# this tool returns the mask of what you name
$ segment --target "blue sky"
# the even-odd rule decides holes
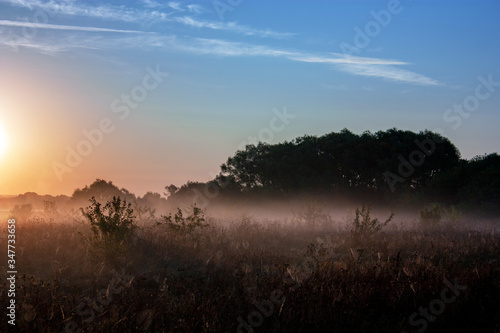
[[[394,127],[415,131],[437,129],[454,142],[465,158],[499,151],[500,87],[483,85],[480,90],[489,96],[480,100],[472,112],[458,113],[453,105],[474,101],[475,90],[482,80],[499,82],[500,34],[500,3],[493,1],[228,1],[78,1],[0,0],[0,61],[3,67],[0,82],[0,125],[9,140],[7,152],[0,159],[0,194],[12,194],[33,191],[44,193],[66,193],[102,177],[141,195],[149,190],[160,192],[169,183],[180,185],[189,180],[209,181],[227,158],[251,136],[275,143],[307,134],[320,135],[347,128],[356,133],[383,130]],[[142,85],[151,70],[165,73],[160,82],[122,119],[112,106],[113,101],[120,99]],[[110,119],[113,129],[103,135],[73,167],[66,162],[69,150],[78,150],[79,144],[87,139],[82,132],[98,128],[103,119]],[[277,130],[268,131],[277,111],[293,115]]]

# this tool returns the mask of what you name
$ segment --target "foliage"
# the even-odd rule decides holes
[[[375,133],[365,132],[361,135],[357,135],[345,129],[338,133],[333,132],[320,137],[312,136],[303,136],[289,142],[275,144],[259,143],[255,145],[247,145],[245,149],[238,151],[221,166],[221,175],[232,178],[245,191],[264,189],[281,193],[295,193],[299,191],[318,190],[329,192],[343,190],[383,193],[388,191],[387,178],[383,175],[387,172],[399,175],[401,156],[408,158],[414,151],[421,150],[426,162],[413,169],[405,181],[398,184],[398,188],[413,191],[424,188],[438,173],[451,169],[458,163],[460,155],[456,147],[447,139],[436,133],[425,131],[418,133],[393,129]]]
[[[155,218],[156,209],[146,205],[142,205],[136,201],[134,201],[133,208],[133,209],[136,213],[139,221],[153,221]]]
[[[32,214],[34,210],[33,211],[33,206],[30,204],[21,204],[19,205],[15,205],[13,209],[10,211],[10,215],[16,219],[20,221],[26,221]]]
[[[486,210],[492,213],[500,213],[500,155],[494,153],[489,155],[477,156],[469,161],[463,160],[454,168],[446,172],[440,173],[430,185],[429,190],[430,194],[437,200],[445,202],[449,204],[459,204],[468,209],[473,208],[480,210]]]
[[[165,190],[168,192],[164,192],[164,195],[167,196],[171,196],[175,194],[179,189],[176,185],[170,184],[172,185],[165,186]]]
[[[83,202],[88,200],[93,197],[97,202],[104,203],[112,200],[113,197],[120,197],[131,202],[135,200],[135,195],[130,192],[124,188],[120,189],[115,185],[111,181],[107,182],[101,179],[96,179],[90,186],[86,186],[82,189],[76,189],[71,197],[71,201],[76,204],[79,204]]]
[[[124,200],[122,201],[120,197],[115,197],[104,205],[96,201],[95,197],[90,198],[91,205],[86,209],[80,208],[83,215],[90,224],[93,235],[87,238],[83,233],[80,233],[82,240],[90,247],[88,248],[92,260],[97,261],[103,259],[103,264],[109,263],[117,268],[120,264],[119,259],[126,253],[128,242],[135,228],[134,221],[135,217],[131,205]]]
[[[419,220],[422,227],[426,228],[439,226],[440,223],[442,218],[441,211],[441,209],[438,204],[434,204],[429,207],[424,207],[419,213]]]
[[[304,225],[309,227],[326,226],[329,224],[333,223],[332,217],[323,211],[323,206],[315,201],[313,201],[308,204],[303,206],[297,213],[294,213],[294,217],[297,222]]]
[[[162,211],[168,209],[168,206],[167,199],[163,197],[159,193],[155,192],[148,192],[142,197],[138,197],[138,199],[133,201],[142,208],[148,210],[160,210]],[[134,212],[135,210],[138,215],[139,213],[134,207]],[[145,208],[148,207],[150,208]]]
[[[134,226],[134,219],[133,210],[130,203],[126,203],[126,199],[122,201],[120,197],[114,197],[102,207],[102,204],[96,201],[95,197],[90,198],[91,205],[85,210],[81,207],[81,211],[86,219],[90,222],[91,229],[95,237],[106,240],[115,241],[120,241],[128,239],[132,233]]]
[[[202,209],[192,205],[191,213],[187,216],[185,218],[182,211],[179,207],[173,218],[172,219],[172,214],[166,215],[162,215],[163,221],[156,223],[159,225],[166,225],[169,230],[176,234],[183,236],[190,234],[197,228],[203,229],[209,225],[205,221],[204,212]]]
[[[453,205],[448,209],[444,209],[445,216],[447,225],[451,227],[456,227],[458,226],[458,222],[462,219],[462,213]]]
[[[356,208],[355,217],[352,224],[353,226],[351,230],[355,238],[360,238],[364,239],[368,238],[377,233],[391,221],[394,216],[394,212],[383,222],[379,221],[377,218],[373,219],[370,215],[370,206],[366,207],[363,204],[362,209]]]

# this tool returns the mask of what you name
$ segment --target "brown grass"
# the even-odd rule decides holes
[[[274,304],[271,312],[254,331],[265,332],[414,332],[422,327],[409,324],[409,316],[439,297],[445,287],[444,279],[467,286],[466,290],[426,327],[426,332],[497,332],[500,328],[500,236],[493,232],[475,232],[458,228],[453,231],[438,229],[429,231],[392,229],[378,233],[369,239],[357,242],[348,229],[330,225],[312,229],[299,225],[291,226],[279,221],[256,222],[247,217],[222,228],[215,219],[208,219],[211,227],[183,236],[175,235],[162,226],[138,227],[123,256],[96,261],[78,233],[89,233],[89,226],[82,222],[61,219],[59,223],[36,218],[17,225],[16,244],[18,277],[16,294],[18,331],[43,332],[64,331],[65,327],[77,327],[86,332],[237,332],[239,316],[248,322],[248,316],[258,310],[255,304],[267,304],[273,292],[283,293],[285,300],[280,304]],[[5,277],[0,283],[1,306],[4,310],[7,305]],[[6,249],[6,233],[2,231],[0,247]],[[0,331],[8,331],[5,317],[0,324]]]

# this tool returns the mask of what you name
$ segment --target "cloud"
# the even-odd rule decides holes
[[[93,27],[78,26],[58,25],[42,23],[35,23],[18,21],[0,20],[0,26],[23,27],[23,28],[40,29],[63,30],[81,31],[90,32],[105,32],[128,33],[145,33],[141,31],[131,30],[127,30],[113,29]]]
[[[207,39],[197,39],[189,43],[183,43],[175,45],[179,50],[201,54],[210,54],[222,56],[263,56],[280,57],[295,61],[310,63],[329,64],[334,64],[337,69],[354,75],[381,78],[397,82],[401,82],[420,85],[431,86],[440,85],[440,82],[420,74],[394,67],[395,66],[408,65],[408,63],[396,60],[350,56],[345,56],[341,54],[335,53],[324,55],[313,55],[299,52],[280,50],[265,46],[231,42],[221,40]]]
[[[203,12],[203,8],[201,5],[197,4],[190,4],[185,6],[185,10],[180,2],[175,2],[161,3],[155,0],[141,0],[142,5],[147,8],[157,8],[155,9],[168,7],[177,11],[182,12],[187,10],[188,11],[197,14],[199,14]]]
[[[298,55],[291,58],[294,60],[303,62],[318,63],[342,64],[381,65],[405,65],[408,63],[395,60],[380,59],[376,58],[371,58],[355,56],[350,56],[338,53],[330,53],[330,55],[324,56],[319,55],[297,54]]]
[[[31,10],[39,9],[47,13],[51,16],[56,14],[96,18],[104,20],[108,20],[121,21],[133,23],[145,23],[154,20],[165,20],[178,10],[174,10],[169,12],[146,9],[135,9],[122,6],[114,6],[106,5],[90,6],[77,2],[70,1],[66,2],[61,2],[33,0],[32,1],[22,0],[5,0],[3,1],[14,6],[27,8]],[[151,6],[157,1],[146,1]]]
[[[163,7],[164,5],[154,0],[141,0],[142,3],[145,7],[150,8],[154,8]]]
[[[245,56],[249,57],[254,56],[266,56],[281,57],[294,54],[294,53],[286,51],[274,49],[266,46],[249,44],[247,43],[233,42],[216,39],[195,38],[186,40],[178,41],[174,47],[181,51],[204,55],[208,54],[220,56]]]
[[[206,28],[214,30],[227,31],[243,34],[249,36],[255,36],[277,38],[284,38],[296,35],[295,33],[282,33],[273,31],[268,29],[266,30],[256,29],[246,26],[237,24],[236,22],[205,21],[197,20],[193,18],[188,16],[182,17],[175,17],[174,20],[185,25],[190,26],[196,28]]]
[[[396,68],[391,66],[374,64],[342,64],[337,67],[343,71],[355,75],[382,78],[390,80],[420,85],[442,85],[439,81],[430,78],[420,74],[403,69]]]
[[[194,28],[215,30],[232,32],[250,36],[254,36],[276,38],[283,38],[295,35],[294,33],[286,33],[276,32],[269,29],[256,29],[233,22],[206,21],[198,20],[188,16],[179,17],[174,15],[187,11],[196,14],[201,13],[203,7],[197,4],[190,4],[185,6],[179,2],[170,2],[163,4],[154,0],[142,0],[142,4],[145,8],[133,8],[121,6],[112,6],[108,5],[90,6],[77,2],[59,2],[34,0],[30,1],[26,0],[5,0],[3,1],[14,6],[27,8],[31,10],[38,9],[42,10],[52,15],[56,14],[96,18],[104,20],[111,20],[150,25],[159,22],[167,22],[178,23]],[[169,11],[163,9],[168,7]]]
[[[59,44],[55,45],[54,43],[53,45],[46,43],[38,43],[30,39],[21,37],[14,39],[8,39],[2,38],[0,41],[0,46],[5,46],[13,49],[17,52],[20,47],[34,50],[40,53],[55,56],[65,51],[68,51],[69,49],[67,46]]]
[[[331,64],[333,68],[353,75],[386,79],[391,81],[429,86],[441,85],[438,81],[420,74],[396,67],[409,64],[398,60],[351,56],[335,53],[321,53],[316,54],[294,50],[284,50],[269,46],[238,42],[234,42],[218,39],[195,38],[185,37],[179,38],[175,35],[126,30],[47,24],[0,20],[0,25],[15,27],[26,27],[55,30],[68,30],[62,37],[58,35],[38,36],[36,42],[25,38],[11,38],[3,30],[0,45],[13,48],[23,47],[35,50],[47,54],[55,54],[78,49],[108,50],[137,49],[144,49],[148,48],[190,53],[201,55],[209,55],[229,57],[270,57],[281,58],[293,61],[306,63]],[[99,34],[103,33],[112,32],[121,34]],[[88,34],[96,31],[98,34]]]
[[[182,10],[181,5],[179,2],[169,2],[168,1],[167,6],[177,11],[181,11]]]
[[[196,14],[200,14],[204,11],[202,6],[197,4],[191,4],[186,6],[189,12],[195,13]]]

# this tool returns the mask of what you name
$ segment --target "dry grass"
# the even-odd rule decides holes
[[[97,262],[78,233],[90,233],[89,225],[65,217],[59,223],[35,218],[26,223],[18,223],[16,238],[18,277],[16,299],[18,305],[17,326],[18,331],[43,332],[64,331],[65,327],[78,328],[85,332],[237,332],[239,316],[248,322],[248,316],[258,310],[255,304],[267,304],[273,292],[282,293],[286,300],[280,304],[274,304],[255,331],[270,332],[385,332],[416,331],[422,327],[409,325],[409,316],[439,297],[445,287],[444,278],[468,287],[429,324],[425,332],[497,332],[500,328],[500,234],[492,232],[474,232],[458,228],[452,232],[442,229],[428,231],[391,229],[359,242],[346,228],[337,227],[333,224],[311,229],[301,225],[290,226],[278,221],[257,222],[245,217],[225,227],[217,227],[218,221],[212,218],[206,221],[212,226],[183,236],[174,234],[162,225],[137,228],[123,255]],[[7,306],[5,278],[1,278],[0,291],[2,309]],[[0,247],[5,251],[7,237],[3,233],[0,238]],[[5,318],[0,325],[0,331],[8,331]]]

